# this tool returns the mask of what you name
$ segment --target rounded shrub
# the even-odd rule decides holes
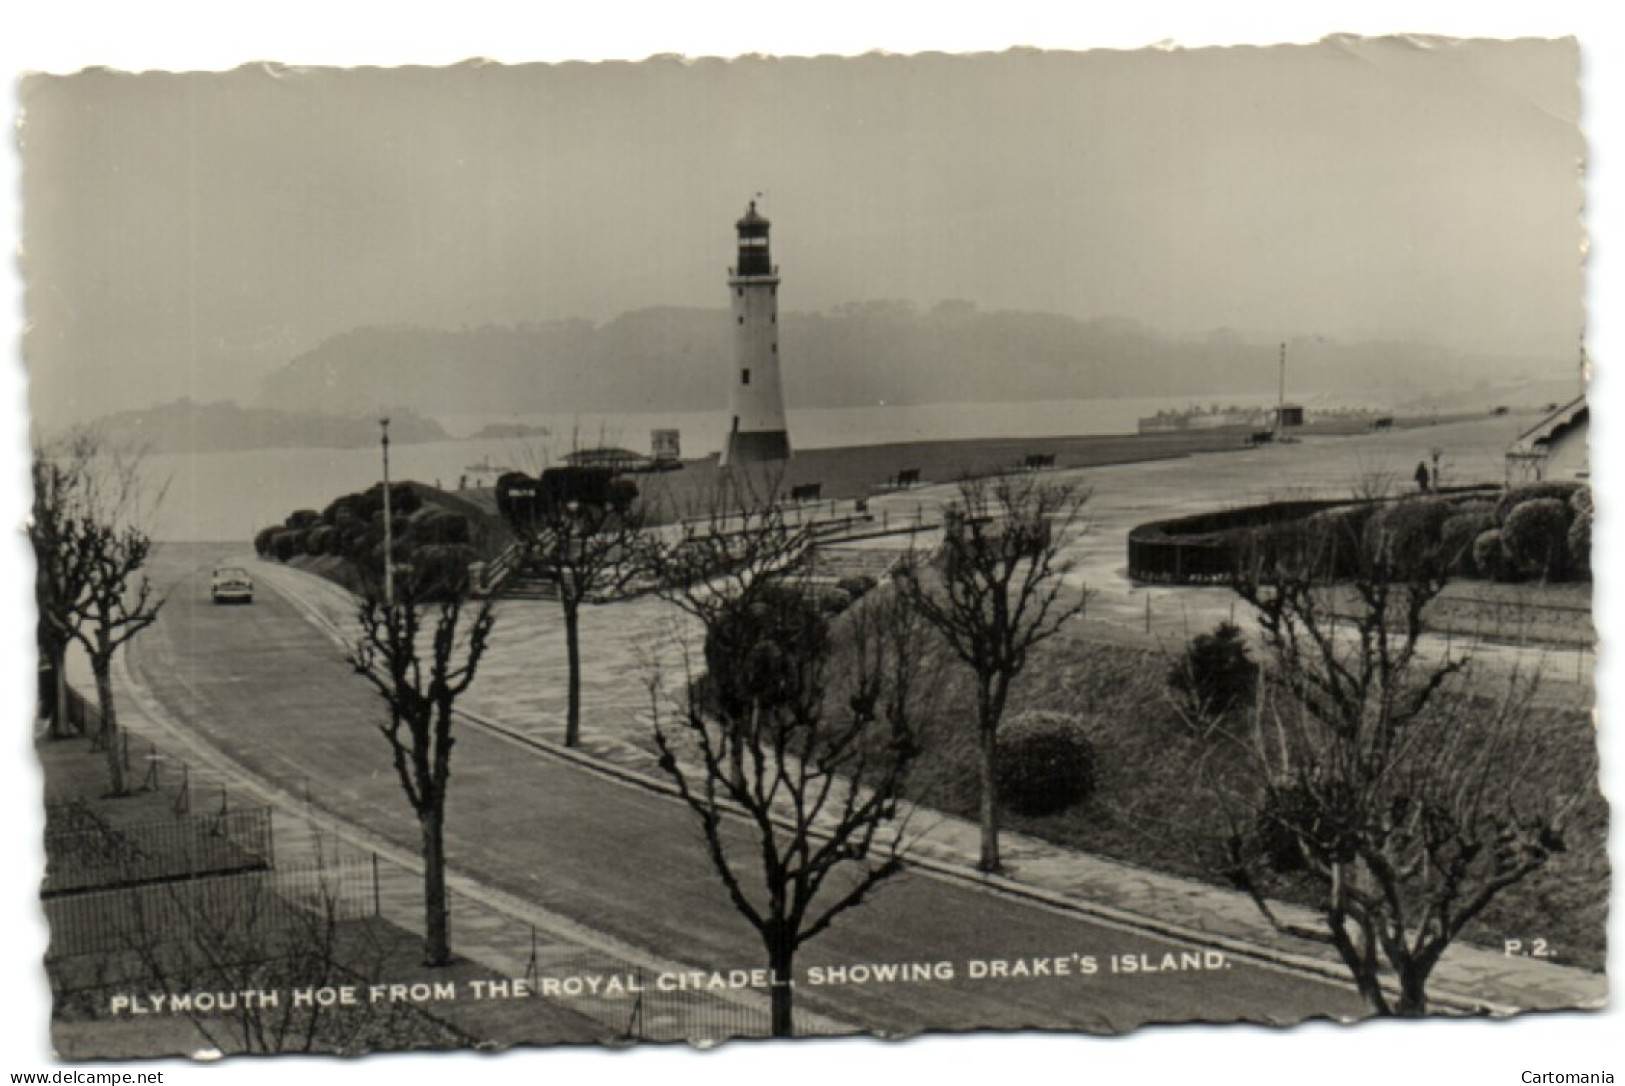
[[[355,517],[358,496],[352,494],[342,496],[336,499],[322,510],[321,519],[325,524],[337,526]]]
[[[1439,544],[1442,558],[1452,573],[1467,577],[1478,577],[1483,575],[1474,557],[1474,545],[1479,535],[1495,527],[1492,507],[1480,510],[1456,513],[1445,520],[1441,526]]]
[[[1470,498],[1464,500],[1456,501],[1452,506],[1452,515],[1483,514],[1493,519],[1497,502],[1483,498]]]
[[[1366,526],[1364,542],[1366,558],[1381,568],[1391,569],[1401,576],[1424,572],[1447,559],[1440,545],[1443,525],[1455,511],[1451,502],[1435,497],[1417,497],[1396,501],[1383,506],[1375,512]]]
[[[465,516],[441,510],[429,510],[412,522],[413,539],[425,545],[446,544],[468,544],[471,537],[469,522]]]
[[[347,558],[358,560],[366,554],[371,544],[369,538],[370,526],[367,522],[357,519],[350,519],[337,526],[336,532],[338,553]]]
[[[1542,497],[1524,501],[1513,507],[1502,529],[1502,543],[1509,559],[1517,571],[1526,575],[1552,579],[1565,575],[1568,556],[1569,513],[1566,501],[1551,497]]]
[[[1511,578],[1512,568],[1503,545],[1501,529],[1491,528],[1480,533],[1473,542],[1472,551],[1473,562],[1480,576],[1495,581],[1503,581]]]
[[[1594,511],[1594,503],[1591,488],[1587,485],[1580,485],[1569,498],[1569,507],[1572,514],[1576,517],[1583,515],[1590,517]]]
[[[397,514],[392,517],[390,524],[391,532],[396,541],[409,539],[412,528],[412,521],[408,516]],[[381,509],[374,517],[367,529],[367,537],[371,545],[381,545],[385,534],[383,515]]]
[[[770,714],[786,706],[803,703],[814,694],[812,685],[818,665],[829,657],[833,647],[827,613],[813,596],[783,585],[767,585],[728,602],[707,631],[703,650],[715,708],[728,720],[745,720],[755,709]]]
[[[459,544],[436,544],[419,547],[413,552],[411,562],[414,594],[420,599],[432,600],[449,598],[465,593],[469,586],[468,566],[479,557],[472,547]]]
[[[275,535],[283,529],[274,526],[262,529],[254,536],[254,547],[256,554],[262,557],[273,557],[272,542]]]
[[[1330,576],[1344,576],[1354,573],[1358,568],[1366,527],[1377,511],[1376,503],[1361,502],[1331,508],[1312,514],[1304,523],[1312,536],[1317,554],[1322,556],[1322,569]]]
[[[297,554],[302,553],[302,539],[303,533],[297,530],[284,529],[276,531],[271,540],[271,552],[280,561],[287,562]]]
[[[1573,499],[1582,483],[1557,481],[1534,483],[1507,490],[1496,503],[1495,513],[1498,524],[1504,526],[1518,506],[1532,500],[1545,499],[1554,499],[1566,504]]]
[[[382,483],[380,483],[359,494],[345,496],[350,502],[354,515],[364,521],[372,521],[384,506]],[[392,484],[389,491],[391,511],[395,516],[408,515],[422,507],[423,502],[411,485],[405,484]]]
[[[1096,758],[1093,745],[1075,717],[1061,713],[1040,711],[1023,714],[1010,721],[1000,732],[994,760],[995,778],[1002,803],[1016,813],[1035,817],[1052,814],[1085,801],[1092,793],[1096,783]]]
[[[364,523],[369,523],[382,508],[382,489],[381,484],[376,484],[370,489],[350,496],[351,500],[351,508],[353,516]]]
[[[414,488],[406,484],[397,484],[390,487],[391,512],[396,515],[409,515],[422,508],[423,504],[422,500]]]
[[[332,527],[322,523],[306,531],[303,543],[305,553],[312,555],[322,555],[330,553],[337,531]]]
[[[384,547],[380,533],[377,542],[373,543],[357,561],[372,569],[382,570],[384,563]],[[397,565],[413,563],[415,556],[414,550],[409,543],[397,536],[392,541],[392,560]]]
[[[1220,535],[1232,541],[1243,568],[1278,569],[1289,573],[1316,576],[1335,576],[1347,566],[1358,545],[1367,511],[1356,507],[1334,507],[1305,515],[1300,511],[1275,520],[1221,531]]]
[[[1362,537],[1366,525],[1378,510],[1378,503],[1363,501],[1338,506],[1313,514],[1309,519],[1323,524],[1322,531],[1329,533],[1345,544],[1357,544]]]
[[[1591,578],[1591,536],[1592,516],[1589,510],[1575,516],[1570,526],[1567,538],[1568,558],[1570,571],[1574,576],[1584,579]]]

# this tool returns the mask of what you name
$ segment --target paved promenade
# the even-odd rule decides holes
[[[899,981],[797,985],[803,1032],[850,1028],[902,1036],[922,1029],[1041,1028],[1119,1032],[1151,1021],[1290,1021],[1319,1016],[1358,1018],[1364,1009],[1345,982],[1237,952],[1197,954],[1189,941],[917,866],[890,881],[861,908],[846,914],[798,953],[798,978],[815,968],[910,964],[931,970]],[[520,959],[530,936],[524,917],[583,948],[582,971],[603,975],[641,954],[670,962],[657,971],[749,969],[763,964],[760,940],[733,908],[707,861],[695,822],[673,797],[611,764],[563,758],[521,735],[469,719],[459,728],[446,844],[455,887],[520,924],[505,960]],[[181,742],[180,757],[215,755],[261,786],[280,811],[310,795],[319,816],[368,837],[408,867],[418,833],[377,731],[381,704],[344,664],[336,647],[267,578],[253,608],[215,608],[207,600],[207,570],[227,549],[177,549],[155,557],[154,574],[172,592],[164,615],[129,656],[129,701],[148,697],[148,718]],[[748,1012],[682,994],[663,1007],[644,1003],[638,1013],[670,1012],[686,1023],[677,1035],[714,1037],[764,1032],[741,1019]],[[976,975],[972,961],[1048,959],[1073,954],[1100,962],[1099,975]],[[757,847],[750,827],[728,818],[720,828],[748,872]],[[1174,971],[1113,975],[1108,962],[1173,954]],[[480,939],[471,944],[454,934],[454,945],[471,958],[486,952]]]
[[[974,871],[979,836],[975,823],[931,811],[917,813],[910,822],[919,834],[911,853],[917,863],[971,884],[983,883],[1131,929],[1154,931],[1244,953],[1323,976],[1341,979],[1347,975],[1332,949],[1275,931],[1244,894],[1086,854],[1011,832],[1002,835],[1007,874],[993,879]],[[562,686],[539,674],[524,686],[531,691],[557,691],[556,704],[485,703],[469,716],[485,727],[520,739],[535,749],[658,792],[670,792],[670,785],[636,735],[648,726],[647,696],[632,665],[638,653],[609,636],[611,657],[597,657],[598,641],[593,641],[592,689],[605,699],[584,698],[591,714],[580,750],[569,751],[546,736],[562,718]],[[1505,954],[1499,950],[1456,944],[1437,967],[1433,989],[1437,1003],[1503,1014],[1524,1010],[1603,1006],[1607,991],[1605,976],[1588,971]],[[263,565],[257,570],[338,644],[353,621],[353,604],[346,592],[324,580],[282,567]],[[556,604],[541,602],[507,603],[502,622],[541,627],[556,615]],[[590,609],[591,620],[604,626],[594,634],[610,634],[619,608],[656,606],[647,600]],[[1302,926],[1316,925],[1312,910],[1277,903],[1278,914]],[[524,644],[533,666],[545,669],[551,645],[507,636]],[[625,621],[622,632],[639,629],[639,622]]]
[[[1102,634],[1174,648],[1245,611],[1230,591],[1212,586],[1151,586],[1135,584],[1127,575],[1127,536],[1131,529],[1147,521],[1171,519],[1213,509],[1287,500],[1352,498],[1359,487],[1386,480],[1388,494],[1414,492],[1411,474],[1418,461],[1429,459],[1433,446],[1446,449],[1441,464],[1445,486],[1504,481],[1504,450],[1528,420],[1524,418],[1490,417],[1368,435],[1307,437],[1298,442],[1164,460],[1044,473],[1046,479],[1072,481],[1089,492],[1081,530],[1063,555],[1075,564],[1068,582],[1091,593],[1085,622],[1112,632]],[[1471,653],[1479,673],[1538,675],[1550,696],[1570,702],[1591,698],[1593,653],[1569,648],[1476,643],[1429,634],[1424,640],[1424,654]],[[957,497],[953,485],[937,485],[876,497],[869,504],[873,514],[936,521],[940,505]]]

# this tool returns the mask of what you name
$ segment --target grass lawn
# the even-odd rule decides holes
[[[1576,650],[1594,647],[1596,635],[1592,620],[1592,587],[1589,581],[1546,584],[1478,581],[1454,581],[1429,606],[1423,617],[1430,630],[1455,633],[1507,644],[1541,644]]]
[[[234,956],[221,957],[214,937],[130,926],[130,894],[163,893],[166,886],[239,886],[254,873],[171,883],[162,856],[144,855],[140,872],[157,866],[165,878],[145,886],[112,891],[78,879],[54,900],[71,906],[65,914],[101,932],[119,931],[121,939],[91,939],[96,950],[55,954],[45,962],[53,993],[52,1045],[63,1059],[117,1059],[245,1051],[240,1031],[248,1016],[219,1014],[200,1023],[183,1014],[115,1015],[111,996],[161,990],[167,983],[186,991],[230,991],[352,984],[454,984],[458,998],[425,1004],[368,1005],[333,1012],[322,1020],[309,1050],[321,1052],[471,1047],[497,1037],[505,1044],[592,1043],[612,1039],[612,1030],[565,1007],[538,999],[472,999],[470,982],[509,979],[466,959],[435,970],[421,965],[422,939],[380,917],[327,922],[283,901],[269,888],[225,892],[203,910],[243,899],[244,927],[233,935],[254,953],[240,964]],[[98,825],[104,835],[140,837],[142,848],[196,846],[188,835],[142,834],[177,818],[178,766],[164,762],[158,788],[142,787],[144,768],[131,770],[135,791],[125,797],[108,797],[104,756],[81,738],[37,742],[54,831]],[[137,738],[131,748],[132,767],[148,766],[150,746]],[[193,812],[218,811],[221,799],[217,794],[193,797]],[[289,1030],[285,1050],[304,1050],[302,1027]],[[134,868],[115,864],[108,877],[122,883]],[[310,946],[331,945],[312,962]],[[257,1020],[269,1025],[277,1014],[263,1010]],[[80,876],[95,869],[81,864],[73,869]],[[212,949],[193,945],[207,937]]]
[[[1194,737],[1167,696],[1166,677],[1172,663],[1158,652],[1092,639],[1081,624],[1040,647],[1013,689],[1005,722],[1028,710],[1052,710],[1076,715],[1092,739],[1097,757],[1095,794],[1081,805],[1038,819],[1005,812],[1004,827],[1148,868],[1221,884],[1213,859],[1222,808],[1208,781],[1232,787],[1249,779],[1251,771],[1240,752],[1223,741]],[[1558,961],[1594,969],[1604,967],[1608,887],[1607,808],[1597,782],[1596,737],[1588,711],[1541,707],[1522,753],[1520,783],[1535,795],[1575,801],[1565,840],[1567,848],[1531,877],[1504,892],[1466,932],[1467,941],[1498,947],[1503,939],[1546,939]],[[923,756],[913,780],[914,797],[936,807],[974,820],[978,800],[973,687],[968,670],[956,663],[950,667],[926,728]],[[1271,888],[1272,895],[1308,904],[1317,902],[1313,885],[1288,881]]]

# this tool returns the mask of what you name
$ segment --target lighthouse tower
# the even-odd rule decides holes
[[[769,221],[758,213],[754,200],[738,223],[738,262],[729,275],[734,342],[730,389],[729,429],[722,448],[720,463],[723,467],[789,459],[791,452],[787,433],[779,360],[777,313],[777,268],[772,264],[769,251]]]

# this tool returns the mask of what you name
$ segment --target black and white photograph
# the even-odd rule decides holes
[[[208,67],[35,70],[15,84],[22,387],[16,444],[30,588],[11,621],[35,662],[13,694],[33,868],[16,873],[41,931],[37,1047],[72,1065],[477,1051],[546,1059],[540,1049],[768,1045],[778,1062],[844,1039],[1033,1031],[1154,1046],[1193,1028],[1269,1029],[1249,1052],[1310,1028],[1357,1034],[1420,1018],[1432,1045],[1528,1028],[1532,1072],[1621,1073],[1595,1060],[1539,1061],[1538,1022],[1595,1020],[1606,1005],[1611,873],[1598,636],[1611,496],[1593,496],[1591,246],[1585,41],[1570,35],[1454,36],[1396,31],[1234,45],[705,55],[355,66],[268,59]]]

